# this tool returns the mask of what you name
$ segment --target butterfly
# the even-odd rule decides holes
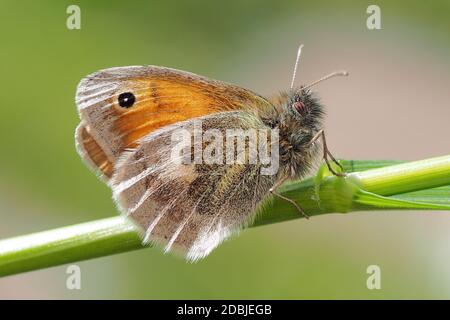
[[[83,160],[111,187],[114,198],[121,212],[130,218],[141,229],[143,242],[163,247],[165,252],[172,251],[180,253],[189,261],[195,261],[206,256],[225,239],[252,222],[259,206],[273,194],[290,202],[304,215],[300,205],[276,192],[276,188],[288,179],[303,178],[317,162],[321,153],[331,171],[338,175],[329,164],[329,158],[336,161],[327,149],[323,127],[324,109],[317,96],[310,88],[317,83],[336,75],[346,75],[346,72],[335,72],[307,86],[294,88],[295,71],[290,90],[269,100],[247,89],[180,70],[149,65],[110,68],[93,73],[81,80],[77,88],[76,99],[80,120],[75,135],[77,150]],[[272,155],[277,161],[277,170],[268,174],[260,174],[265,165],[262,161],[223,163],[200,163],[193,161],[184,162],[173,156],[173,138],[177,131],[195,135],[196,125],[204,132],[209,130],[215,132],[216,136],[223,137],[232,129],[241,132],[255,132],[266,147],[276,145]],[[200,141],[200,157],[211,141]],[[215,150],[216,154],[226,148],[220,144]],[[301,51],[300,47],[297,55],[296,70]],[[193,151],[189,146],[183,151]],[[239,152],[233,149],[233,157]],[[197,156],[189,156],[189,161]],[[243,143],[248,147],[248,140]]]

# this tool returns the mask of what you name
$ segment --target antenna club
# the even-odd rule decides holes
[[[336,76],[348,76],[349,74],[347,71],[343,70],[341,71],[336,71],[329,74],[313,82],[308,85],[302,87],[303,91],[304,90],[308,89],[318,84],[319,83],[329,79]]]

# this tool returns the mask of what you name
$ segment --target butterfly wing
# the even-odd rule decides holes
[[[113,171],[113,164],[107,156],[106,154],[94,138],[90,132],[90,127],[83,122],[81,122],[77,127],[75,133],[76,148],[78,152],[88,165],[88,167],[92,169],[97,173],[99,173],[102,178],[107,181],[112,175]]]
[[[156,131],[143,138],[136,149],[124,153],[118,162],[111,181],[114,197],[122,211],[131,218],[142,228],[144,235],[144,242],[156,244],[164,247],[166,251],[180,252],[190,260],[197,260],[209,254],[218,244],[252,220],[257,206],[275,183],[276,175],[261,174],[262,162],[242,164],[196,163],[183,163],[178,156],[173,154],[175,137],[181,133],[193,136],[200,123],[202,132],[215,129],[216,136],[226,137],[226,131],[231,129],[246,130],[251,129],[269,133],[258,141],[270,141],[270,130],[253,112],[236,111],[219,113],[175,124]],[[211,141],[201,141],[201,152],[204,152]],[[190,153],[193,149],[189,144],[186,149]],[[198,154],[199,150],[193,150],[194,156]]]
[[[130,148],[134,148],[139,139],[160,128],[174,123],[209,114],[226,111],[251,109],[257,112],[264,112],[274,108],[267,100],[250,91],[239,87],[186,72],[168,68],[153,66],[133,66],[105,69],[88,76],[79,83],[76,95],[76,101],[81,120],[80,124],[76,132],[76,139],[79,153],[87,162],[89,166],[100,172],[107,181],[112,175],[116,161],[123,151]],[[118,102],[119,94],[130,93],[135,97],[135,102],[131,107],[125,108],[121,107]]]

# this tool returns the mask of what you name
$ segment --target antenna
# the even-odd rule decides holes
[[[290,87],[292,89],[294,85],[296,75],[297,71],[297,68],[299,63],[302,50],[302,49],[304,45],[302,44],[298,47],[297,55],[294,67],[292,79]]]
[[[348,76],[349,74],[347,71],[343,70],[341,71],[336,71],[329,74],[315,81],[308,85],[301,87],[301,90],[305,90],[310,88],[316,85],[321,82],[336,76]]]

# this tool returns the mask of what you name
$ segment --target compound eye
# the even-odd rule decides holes
[[[304,103],[300,101],[299,101],[292,103],[292,108],[296,110],[296,111],[300,113],[304,111],[305,107]]]
[[[129,92],[124,92],[126,93],[121,93],[118,98],[118,102],[121,107],[124,108],[130,108],[135,102],[135,97],[133,93]]]

